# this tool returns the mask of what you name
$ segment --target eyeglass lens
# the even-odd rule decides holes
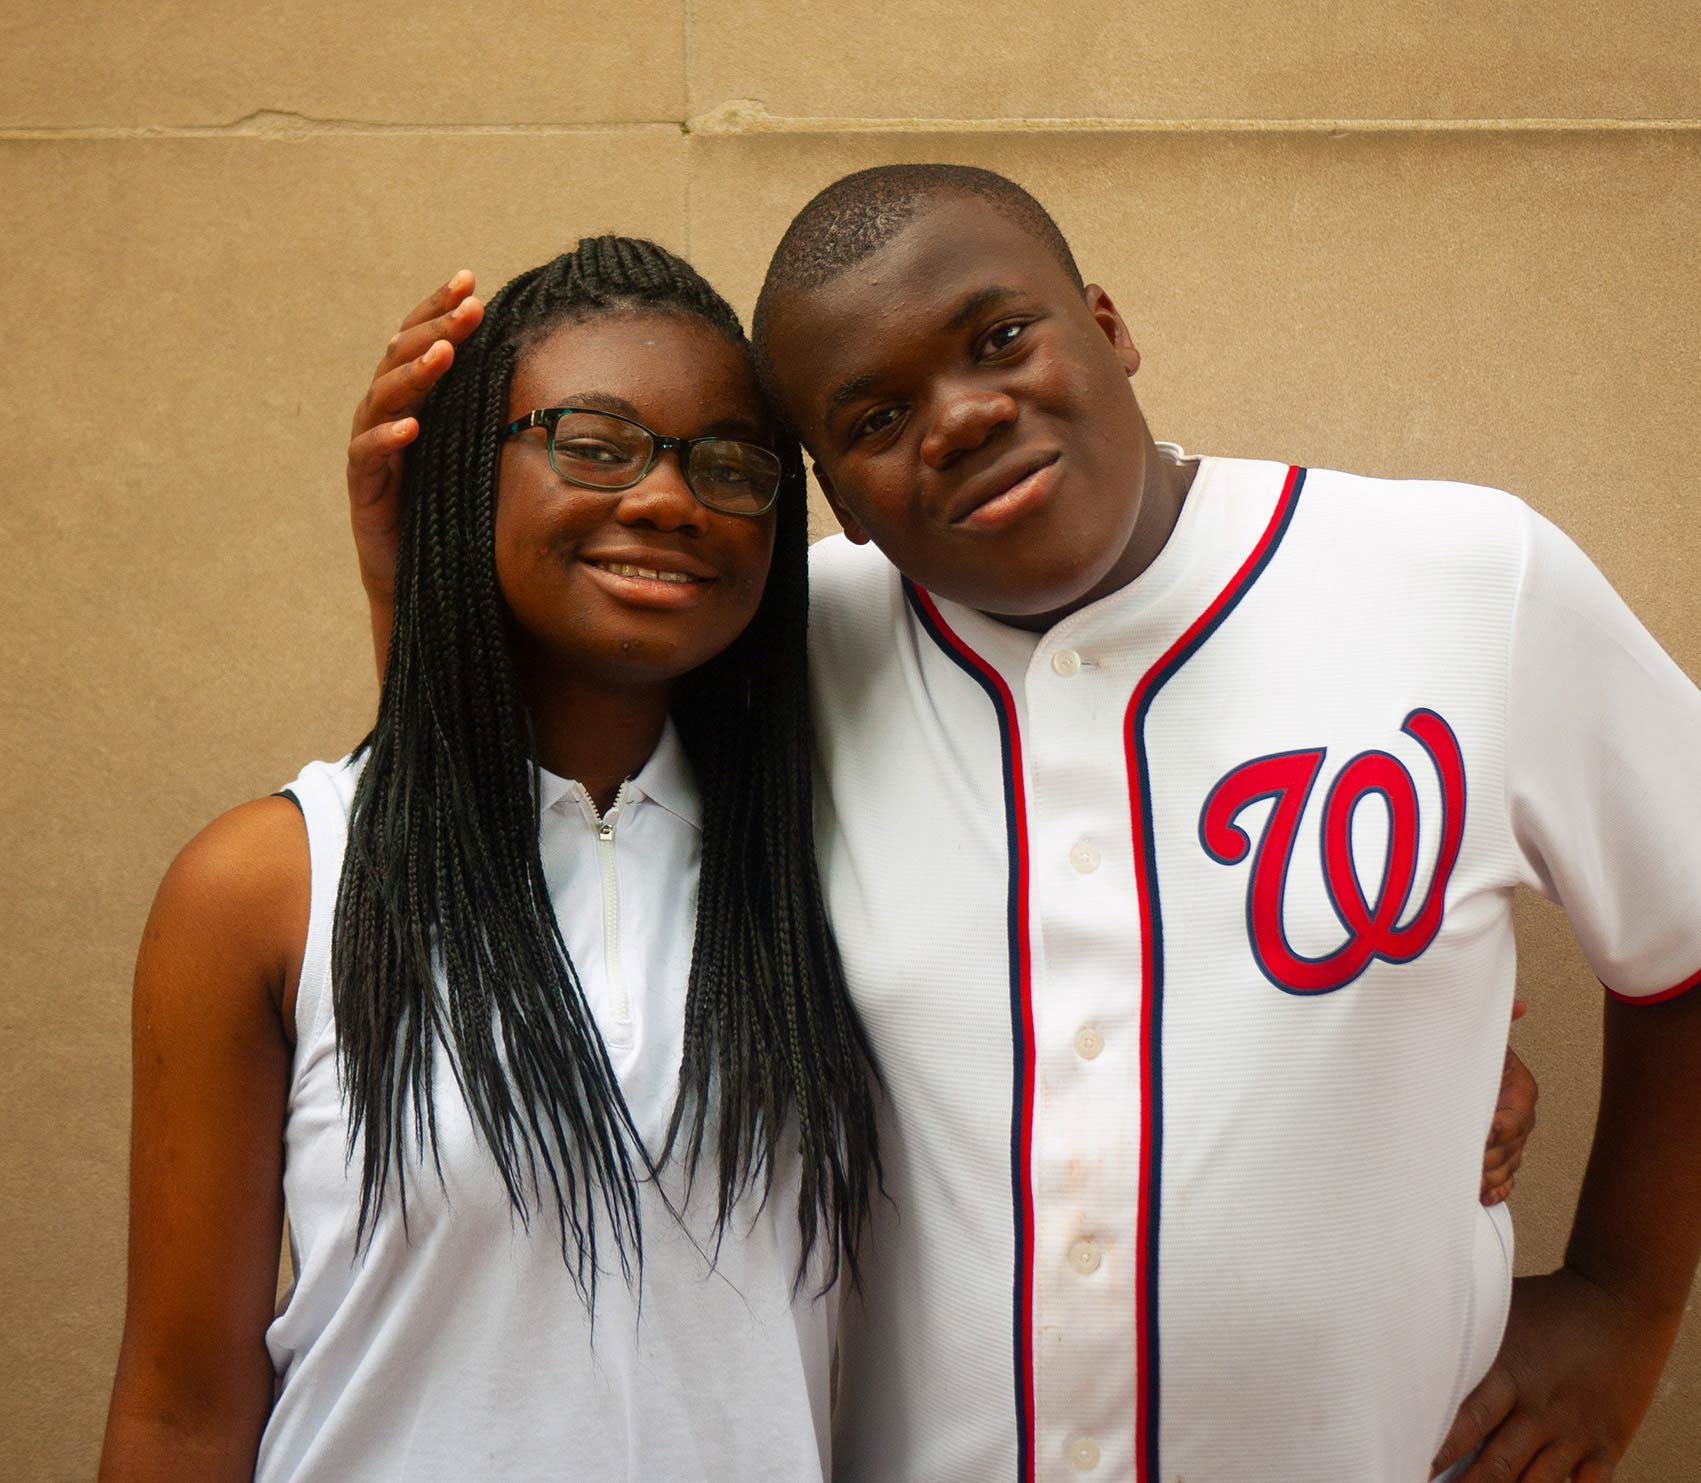
[[[654,446],[651,434],[638,425],[613,416],[586,411],[575,411],[562,414],[553,431],[551,454],[558,473],[574,482],[611,489],[628,488],[639,480],[649,463]],[[690,443],[684,474],[694,494],[705,505],[731,513],[758,513],[770,503],[780,484],[781,466],[777,455],[759,446],[728,439],[706,439]]]

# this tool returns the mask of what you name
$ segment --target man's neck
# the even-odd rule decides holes
[[[1184,503],[1198,469],[1197,459],[1177,459],[1159,449],[1147,432],[1144,481],[1134,528],[1120,558],[1102,580],[1072,603],[1044,613],[1025,615],[987,614],[998,621],[1033,633],[1043,633],[1068,616],[1134,582],[1153,564],[1175,530]]]

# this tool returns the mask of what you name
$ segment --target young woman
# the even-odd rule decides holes
[[[823,1479],[833,1282],[855,1257],[877,1164],[864,1046],[848,1010],[812,857],[804,648],[805,516],[798,450],[776,438],[734,313],[688,266],[651,243],[602,237],[515,280],[496,296],[436,389],[406,460],[392,637],[376,727],[350,760],[307,767],[283,794],[243,805],[205,829],[170,867],[147,925],[136,976],[130,1299],[101,1472],[108,1479]],[[276,1260],[286,1205],[297,1284],[274,1320]]]

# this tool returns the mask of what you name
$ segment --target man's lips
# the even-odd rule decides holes
[[[1055,465],[1061,455],[1056,450],[1013,456],[967,485],[950,503],[947,513],[949,523],[997,524],[999,516],[1007,511],[1013,514],[1029,492],[1040,493],[1039,486],[1050,481],[1034,477]]]

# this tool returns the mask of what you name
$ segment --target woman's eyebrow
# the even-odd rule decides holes
[[[642,418],[636,406],[618,395],[593,391],[584,391],[563,396],[555,405],[576,407],[611,412],[641,422]]]
[[[639,408],[624,398],[612,393],[586,391],[567,395],[554,405],[609,412],[628,418],[644,426],[648,426]],[[769,429],[761,423],[739,415],[713,420],[692,435],[705,436],[763,442],[770,437]],[[657,429],[665,434],[669,430]]]

